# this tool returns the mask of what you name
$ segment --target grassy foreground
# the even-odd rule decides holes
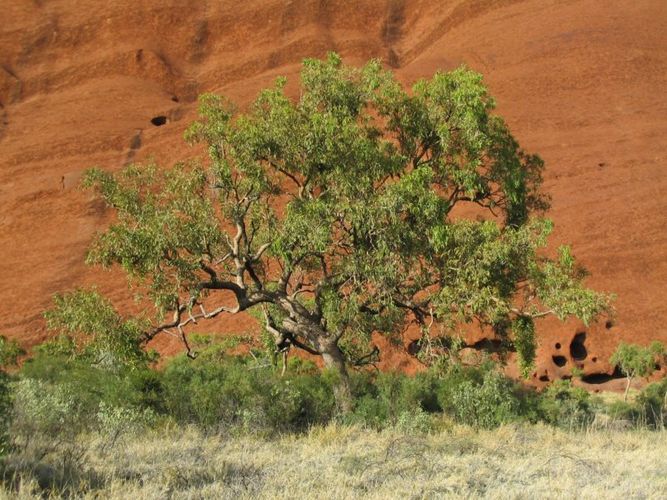
[[[379,432],[337,425],[315,428],[305,435],[268,439],[241,437],[208,436],[193,428],[156,431],[134,438],[127,436],[114,442],[94,436],[80,443],[79,467],[69,471],[72,487],[60,489],[52,483],[51,496],[70,495],[87,498],[146,499],[181,498],[420,498],[477,497],[500,498],[664,498],[667,491],[667,433],[663,431],[638,431],[602,430],[583,432],[569,432],[541,425],[521,425],[503,426],[493,431],[481,431],[461,426],[451,426],[434,434],[412,435],[390,430]],[[32,473],[15,478],[13,491],[6,489],[0,492],[1,498],[34,498],[44,495],[44,486],[55,480],[56,463],[49,467],[42,462]]]

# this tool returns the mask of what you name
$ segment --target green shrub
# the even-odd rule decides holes
[[[406,421],[411,415],[416,418],[420,418],[427,413],[431,413],[441,411],[437,396],[437,376],[430,371],[411,376],[394,372],[378,373],[372,377],[368,375],[361,374],[353,376],[353,392],[356,397],[355,407],[352,415],[347,417],[350,422],[357,422],[375,428],[381,428],[398,425],[399,420]]]
[[[3,371],[0,371],[0,457],[4,456],[8,451],[10,442],[9,431],[12,419],[12,393],[10,385],[11,379],[9,375]]]
[[[116,406],[111,406],[101,401],[96,417],[96,425],[98,433],[106,442],[104,446],[114,446],[120,437],[136,435],[139,432],[151,426],[155,423],[156,417],[155,413],[149,408],[145,408],[141,409]]]
[[[51,452],[57,451],[71,453],[70,447],[74,446],[76,435],[91,428],[94,414],[86,411],[85,403],[78,399],[69,386],[55,384],[33,379],[21,379],[13,385],[14,394],[10,432],[14,448],[21,454],[37,460]]]
[[[451,395],[451,405],[455,419],[459,422],[482,428],[492,428],[519,419],[521,407],[520,402],[515,392],[513,382],[496,371],[490,371],[485,374],[481,384],[468,380],[464,381],[454,389]]]
[[[603,404],[601,409],[603,413],[609,416],[614,421],[622,420],[631,422],[635,424],[642,420],[640,411],[637,405],[623,400],[614,400]]]
[[[5,336],[0,336],[0,457],[4,456],[8,451],[10,446],[9,429],[12,419],[12,395],[10,385],[12,378],[6,373],[5,368],[18,364],[18,358],[25,352],[15,340],[8,340]]]
[[[165,394],[164,402],[167,413],[178,421],[194,423],[206,428],[221,430],[238,429],[252,430],[260,432],[284,432],[308,429],[310,425],[327,422],[333,415],[333,391],[327,380],[319,374],[301,373],[291,373],[283,377],[278,376],[270,366],[257,365],[250,357],[220,355],[215,360],[206,357],[190,360],[184,357],[176,357],[165,369],[163,379]]]
[[[642,416],[646,424],[652,427],[660,429],[664,429],[667,423],[667,379],[662,380],[648,385],[636,398],[636,405],[639,412]]]
[[[479,365],[468,366],[457,363],[449,363],[439,371],[437,382],[437,398],[439,405],[445,413],[453,415],[455,408],[453,404],[453,400],[454,394],[458,392],[461,384],[468,382],[476,386],[482,384],[487,373],[491,371],[495,370],[495,365],[489,362],[485,362]]]
[[[33,359],[25,363],[14,385],[16,397],[12,407],[7,375],[0,371],[0,420],[0,431],[13,418],[12,430],[15,444],[22,447],[35,435],[57,440],[70,440],[80,433],[92,431],[101,433],[104,442],[114,444],[120,435],[129,435],[164,418],[180,423],[190,423],[212,432],[247,432],[265,434],[302,432],[311,426],[330,423],[335,415],[333,391],[336,377],[327,371],[320,371],[312,362],[296,358],[289,361],[286,376],[281,376],[269,359],[256,352],[253,356],[229,355],[224,344],[199,342],[203,350],[195,360],[180,355],[171,359],[162,370],[150,369],[147,364],[126,365],[122,368],[91,363],[89,359],[76,355],[66,337],[61,337],[39,349]],[[435,414],[444,414],[458,422],[484,428],[490,428],[519,419],[533,422],[542,421],[565,428],[582,428],[593,422],[595,402],[585,390],[573,387],[569,381],[556,381],[541,393],[517,384],[501,374],[494,363],[487,361],[475,367],[449,363],[415,375],[362,371],[350,373],[355,405],[352,413],[343,418],[343,422],[358,423],[375,429],[394,428],[406,432],[429,432],[437,420]],[[602,410],[612,417],[631,420],[637,424],[663,427],[666,415],[667,380],[646,388],[633,404],[612,403]]]
[[[377,429],[393,427],[411,431],[425,431],[432,427],[433,419],[430,414],[443,412],[452,416],[458,421],[481,427],[493,427],[521,417],[530,405],[523,405],[521,393],[513,382],[500,374],[493,363],[486,362],[478,366],[465,366],[458,364],[451,364],[440,370],[433,369],[413,376],[397,373],[379,373],[374,376],[362,374],[353,376],[353,392],[356,397],[354,412],[347,419],[352,422],[358,422]],[[531,420],[536,419],[533,411]]]
[[[420,407],[416,407],[415,409],[401,412],[396,419],[394,426],[398,431],[411,434],[420,433],[427,433],[433,430],[433,426],[434,418],[433,414],[428,413]]]
[[[92,414],[96,412],[100,402],[104,402],[112,406],[134,407],[139,408],[148,407],[158,412],[162,411],[162,391],[159,373],[145,367],[137,367],[129,369],[109,369],[90,364],[86,359],[67,357],[58,352],[54,354],[50,351],[40,350],[34,358],[26,362],[19,373],[22,378],[32,379],[59,386],[67,387],[79,404]]]
[[[538,402],[538,407],[541,419],[553,425],[570,429],[586,427],[594,420],[594,411],[591,402],[589,393],[581,388],[573,387],[569,380],[557,380],[550,384],[540,396]]]

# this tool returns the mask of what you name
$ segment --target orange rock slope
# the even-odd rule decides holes
[[[499,107],[523,146],[546,159],[545,189],[552,197],[556,231],[551,243],[571,242],[577,256],[591,270],[590,286],[618,294],[616,322],[586,328],[576,323],[545,322],[540,325],[541,344],[535,379],[544,381],[568,374],[574,366],[582,366],[590,382],[605,382],[611,370],[607,360],[620,339],[644,344],[655,338],[667,342],[667,234],[665,165],[667,161],[667,3],[663,0],[447,0],[280,1],[118,0],[0,0],[0,313],[4,319],[1,332],[30,346],[47,336],[41,314],[50,304],[52,294],[95,282],[119,304],[130,304],[129,293],[120,277],[84,266],[83,255],[95,231],[103,227],[109,216],[97,198],[76,188],[82,171],[93,164],[114,170],[129,162],[153,157],[166,164],[196,154],[180,139],[185,126],[194,119],[197,93],[214,90],[244,104],[278,75],[296,78],[302,58],[337,50],[348,63],[359,64],[372,57],[382,57],[404,83],[464,64],[483,73]],[[384,366],[414,368],[416,362],[401,350],[384,354]],[[217,327],[236,333],[254,328],[246,317],[226,319]],[[166,353],[181,348],[166,337],[161,346]]]

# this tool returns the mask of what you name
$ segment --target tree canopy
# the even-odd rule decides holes
[[[629,390],[633,378],[638,377],[648,377],[659,368],[660,363],[664,360],[667,355],[667,351],[660,341],[653,341],[650,345],[643,347],[639,345],[621,342],[610,359],[610,363],[618,367],[626,376],[627,382],[623,400],[627,400]]]
[[[372,332],[397,336],[409,322],[417,322],[427,339],[452,334],[460,323],[477,323],[516,347],[524,373],[529,369],[535,354],[534,319],[547,315],[576,316],[587,322],[609,308],[609,296],[584,288],[585,273],[564,246],[552,260],[543,251],[553,224],[542,216],[549,204],[540,191],[543,160],[522,150],[502,119],[493,113],[494,103],[479,74],[464,67],[417,82],[408,93],[377,60],[358,68],[345,66],[335,53],[322,60],[304,60],[299,98],[289,97],[284,77],[262,92],[247,110],[239,111],[223,97],[205,93],[200,100],[200,118],[186,133],[187,141],[207,145],[209,161],[190,161],[166,169],[151,165],[131,165],[116,174],[93,168],[85,175],[85,185],[94,187],[117,213],[117,221],[97,236],[88,256],[88,263],[121,267],[156,306],[152,326],[135,335],[137,324],[114,323],[145,341],[165,331],[178,331],[186,341],[188,330],[197,320],[254,309],[260,311],[264,330],[271,334],[278,352],[296,347],[320,356],[341,376],[336,395],[343,411],[349,404],[346,365],[367,355]]]

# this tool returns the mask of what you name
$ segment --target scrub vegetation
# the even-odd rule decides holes
[[[283,376],[260,351],[244,356],[233,355],[225,343],[210,342],[193,361],[185,355],[175,357],[158,370],[145,363],[126,367],[96,363],[90,352],[77,351],[75,343],[60,337],[44,345],[16,374],[6,376],[8,403],[3,407],[7,438],[2,463],[2,490],[7,497],[68,496],[157,498],[226,497],[338,497],[455,496],[572,495],[584,485],[588,495],[653,497],[665,488],[666,453],[667,381],[652,384],[625,403],[620,396],[600,398],[561,380],[539,394],[504,376],[493,361],[470,367],[446,362],[416,375],[362,371],[350,373],[354,404],[349,414],[338,413],[333,396],[336,375],[294,357]]]

